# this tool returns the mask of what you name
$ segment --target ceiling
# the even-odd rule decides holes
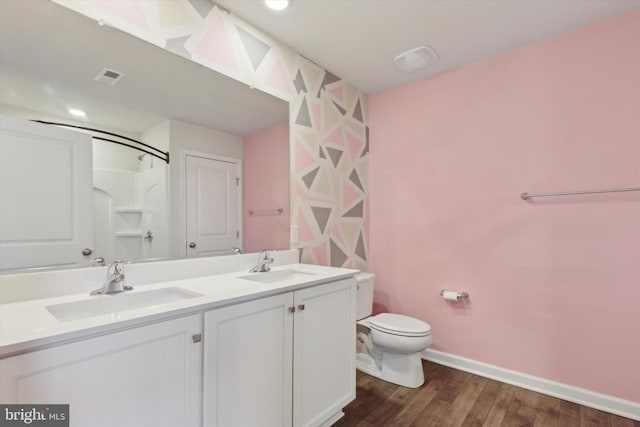
[[[282,12],[274,12],[267,9],[261,0],[214,0],[220,5],[368,94],[385,90],[406,83],[430,77],[475,61],[492,56],[640,8],[640,0],[383,0],[294,0],[289,8]],[[397,69],[393,62],[394,56],[421,45],[429,45],[439,54],[439,61],[427,69],[406,73]]]
[[[94,126],[138,134],[168,118],[180,120],[242,136],[279,124],[288,122],[288,103],[258,90],[253,90],[239,82],[108,26],[99,26],[95,21],[48,1],[0,0],[0,105],[40,112],[39,119],[60,118],[67,122],[84,120],[70,116],[66,109],[70,107],[86,110],[87,117],[84,121]],[[96,82],[94,78],[105,66],[124,73],[125,77],[114,86]]]

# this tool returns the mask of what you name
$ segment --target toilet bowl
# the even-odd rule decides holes
[[[426,349],[431,343],[431,328],[429,324],[420,320],[407,316],[389,313],[383,313],[372,317],[374,275],[370,273],[361,273],[356,276],[357,290],[357,319],[356,366],[358,370],[392,383],[407,387],[414,388],[421,386],[424,382],[424,378],[420,353]]]

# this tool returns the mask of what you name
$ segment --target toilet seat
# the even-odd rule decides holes
[[[389,313],[383,313],[376,316],[370,317],[368,321],[370,328],[380,331],[380,332],[410,337],[421,337],[430,335],[431,328],[429,324],[420,320],[410,317],[402,315]]]

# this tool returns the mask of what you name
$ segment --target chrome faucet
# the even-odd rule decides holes
[[[114,261],[109,266],[107,279],[104,286],[91,292],[90,295],[112,294],[134,289],[132,287],[124,284],[125,276],[123,272],[124,265],[130,263],[123,261]]]
[[[257,265],[250,270],[249,273],[260,272],[270,272],[270,266],[275,260],[269,256],[272,250],[268,249],[262,251],[260,253]]]

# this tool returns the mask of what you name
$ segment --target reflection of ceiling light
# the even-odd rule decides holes
[[[70,108],[69,107],[68,112],[74,116],[79,117],[86,117],[86,113],[83,111],[78,109]]]
[[[290,0],[264,0],[266,6],[273,10],[280,11],[284,10],[285,9],[289,6],[290,2]]]
[[[397,67],[402,71],[409,72],[424,68],[438,62],[438,55],[431,47],[425,46],[420,46],[403,53],[402,53],[394,58],[394,61]]]

